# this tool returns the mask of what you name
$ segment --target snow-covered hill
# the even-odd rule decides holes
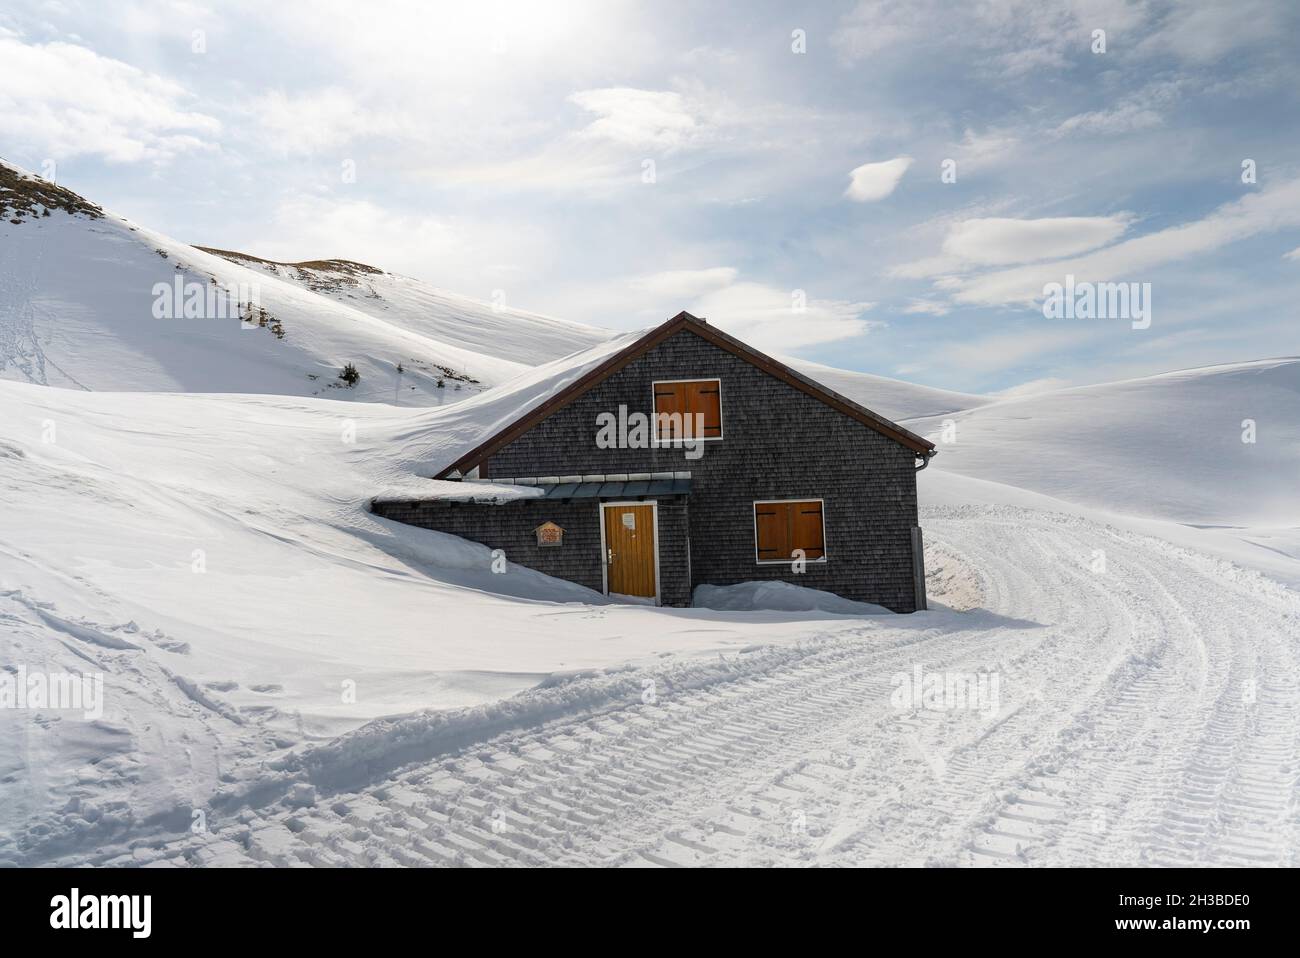
[[[546,362],[601,342],[613,335],[610,331],[541,316],[501,305],[493,306],[433,287],[423,281],[354,262],[337,260],[279,263],[241,253],[200,247],[206,251],[300,286],[440,343],[527,366]]]
[[[595,592],[514,566],[497,575],[485,547],[376,518],[367,509],[377,492],[425,492],[434,484],[416,477],[494,405],[477,401],[424,410],[310,398],[82,392],[0,381],[0,495],[5,513],[0,533],[0,662],[50,673],[102,673],[107,691],[103,715],[92,722],[0,708],[0,861],[65,852],[178,808],[206,807],[225,769],[245,760],[259,764],[290,746],[353,728],[371,719],[429,708],[478,707],[567,673],[750,646],[755,642],[794,643],[856,622],[827,623],[827,616],[744,615],[612,605]]]
[[[913,420],[906,423],[940,445],[934,468],[1001,483],[1109,511],[1203,526],[1261,526],[1300,527],[1300,359],[1284,358],[1198,368],[1119,382],[1059,390],[987,404],[956,413]]]
[[[989,397],[919,385],[876,375],[840,369],[806,361],[785,357],[784,361],[801,372],[837,392],[896,422],[946,415],[983,405],[991,401]]]
[[[610,333],[511,311],[418,286],[412,293],[404,279],[352,269],[383,288],[389,300],[350,299],[340,283],[317,291],[295,271],[254,267],[189,246],[93,206],[68,190],[57,190],[10,165],[0,165],[0,204],[25,194],[37,195],[29,215],[6,214],[0,221],[0,378],[91,390],[223,392],[324,396],[415,405],[440,404],[509,379],[537,363],[591,345]],[[337,378],[346,363],[355,365],[361,379],[351,388]],[[340,261],[332,261],[331,279],[340,277]]]

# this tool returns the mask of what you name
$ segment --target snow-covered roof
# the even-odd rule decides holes
[[[627,334],[537,368],[470,401],[465,411],[484,412],[483,419],[491,422],[476,445],[467,448],[436,475],[441,479],[468,470],[542,419],[667,338],[686,328],[759,368],[925,456],[933,455],[934,444],[786,365],[763,354],[684,311],[659,326]]]
[[[466,400],[447,410],[473,420],[479,427],[477,434],[463,434],[458,440],[442,449],[453,457],[448,462],[455,462],[474,449],[486,437],[498,434],[519,418],[538,409],[593,370],[642,338],[653,329],[645,329],[631,332],[534,368],[497,387]]]

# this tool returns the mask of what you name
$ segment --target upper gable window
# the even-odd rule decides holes
[[[685,439],[723,439],[720,378],[673,381],[658,381],[653,383],[654,413],[653,435],[657,442],[670,442]]]

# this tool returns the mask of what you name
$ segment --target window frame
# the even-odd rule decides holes
[[[823,544],[821,558],[804,558],[803,562],[823,564],[829,561],[829,541],[827,531],[826,505],[824,497],[793,497],[789,498],[753,500],[751,508],[753,524],[754,556],[756,565],[789,565],[797,560],[793,558],[775,559],[760,559],[757,523],[758,505],[784,503],[803,503],[818,502],[821,507],[821,519]]]
[[[725,436],[725,416],[723,398],[723,382],[721,376],[707,376],[692,378],[680,378],[668,380],[653,380],[651,384],[651,404],[650,409],[651,431],[651,447],[669,447],[680,446],[687,442],[706,441],[721,441]],[[715,381],[718,385],[719,425],[718,435],[671,439],[662,439],[658,434],[657,405],[655,399],[658,386],[668,384],[695,383],[706,383]]]

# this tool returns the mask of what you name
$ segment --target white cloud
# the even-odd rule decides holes
[[[940,284],[952,290],[956,302],[983,305],[1031,304],[1041,298],[1045,283],[1061,281],[1066,274],[1075,276],[1077,281],[1141,280],[1158,266],[1205,254],[1230,243],[1262,233],[1300,227],[1300,178],[1225,204],[1199,220],[1136,237],[1084,256],[993,272],[969,278],[952,279]]]
[[[693,302],[690,311],[760,349],[781,352],[852,338],[866,333],[874,325],[861,317],[871,307],[871,303],[809,298],[801,305],[796,299],[796,291],[756,282],[737,282],[705,294]]]
[[[737,269],[719,266],[699,269],[670,270],[634,277],[600,291],[586,290],[607,305],[601,307],[648,324],[657,322],[684,309],[765,351],[784,352],[860,336],[879,324],[862,318],[874,303],[814,298],[801,291],[752,280],[741,280]]]
[[[831,38],[831,45],[847,59],[853,61],[863,60],[901,45],[909,45],[915,37],[923,33],[927,17],[927,11],[922,3],[910,3],[905,0],[862,0],[841,21]]]
[[[267,141],[272,148],[284,153],[311,152],[343,145],[361,136],[392,136],[401,132],[404,126],[397,119],[375,109],[362,107],[349,92],[332,88],[291,96],[278,89],[255,98],[251,110],[267,137]]]
[[[927,299],[914,299],[901,311],[905,314],[912,315],[926,315],[943,316],[948,314],[951,310],[949,305],[939,301]]]
[[[633,279],[629,284],[632,289],[662,299],[690,300],[708,293],[731,285],[736,280],[737,270],[730,267],[715,267],[706,269],[665,271]]]
[[[562,164],[585,147],[612,152],[613,143],[596,137],[580,144],[561,108],[570,92],[599,86],[611,75],[662,61],[652,13],[594,0],[548,5],[505,0],[483,0],[454,8],[412,0],[390,0],[377,9],[345,0],[267,4],[242,0],[242,17],[226,11],[229,21],[246,20],[240,30],[274,42],[270,49],[301,62],[251,66],[246,82],[255,95],[250,110],[274,141],[267,145],[282,153],[325,151],[351,142],[359,153],[366,147],[383,149],[389,166],[437,182],[507,182],[519,163],[523,177],[544,186],[565,181]],[[328,85],[314,88],[306,77],[329,76]],[[592,158],[583,168],[608,166],[602,158]],[[573,110],[581,125],[589,118]],[[567,179],[580,182],[583,171]]]
[[[1106,28],[1111,43],[1142,25],[1149,15],[1143,4],[1121,0],[1074,0],[1049,4],[1036,0],[1005,0],[963,5],[931,0],[862,0],[840,20],[830,40],[833,47],[849,61],[872,60],[900,50],[913,59],[920,50],[931,56],[930,47],[961,47],[979,52],[987,62],[997,64],[1006,76],[1021,76],[1033,71],[1068,68],[1073,59],[1091,55],[1088,44],[1092,28]]]
[[[937,277],[936,286],[941,289],[959,287],[962,281],[958,276],[981,267],[1016,264],[1068,256],[1094,249],[1118,238],[1133,220],[1132,214],[1121,213],[1103,217],[1070,217],[1027,219],[992,217],[945,218],[931,224],[945,229],[941,254],[900,264],[889,269],[890,276],[903,279],[931,279]]]
[[[1011,155],[1021,144],[1016,136],[997,130],[989,130],[979,134],[968,128],[960,142],[949,147],[950,155],[957,160],[959,176],[988,169],[1000,161]]]
[[[601,88],[572,93],[567,100],[596,116],[583,126],[563,132],[548,129],[535,150],[505,158],[485,157],[482,161],[445,166],[427,165],[423,173],[443,183],[487,184],[510,190],[607,191],[630,187],[644,187],[645,160],[652,159],[656,164],[655,176],[671,175],[670,153],[717,146],[721,143],[720,127],[728,121],[725,104],[701,89],[695,95],[628,88]]]
[[[1284,258],[1290,260],[1300,262],[1300,246],[1295,249],[1290,251],[1284,255]]]
[[[626,88],[606,88],[583,91],[572,94],[569,99],[580,107],[599,116],[582,131],[582,135],[610,141],[620,145],[636,148],[668,149],[684,146],[701,131],[694,107],[680,93]]]
[[[1147,106],[1134,102],[1127,102],[1113,109],[1087,112],[1069,117],[1057,126],[1053,132],[1053,136],[1062,137],[1077,134],[1116,135],[1154,127],[1164,122],[1161,113]]]
[[[1240,0],[1231,4],[1163,4],[1137,0],[1059,0],[1054,4],[1035,0],[999,0],[961,5],[937,0],[862,0],[838,22],[829,42],[843,57],[852,62],[878,59],[900,50],[910,58],[930,48],[960,48],[979,53],[1008,77],[1020,77],[1047,70],[1062,70],[1093,56],[1090,45],[1093,29],[1106,30],[1109,55],[1132,50],[1141,63],[1163,55],[1197,66],[1216,62],[1232,51],[1264,44],[1295,29],[1290,6],[1270,0]]]
[[[932,256],[900,264],[889,268],[888,275],[894,278],[905,279],[929,279],[963,271],[970,266],[964,260],[951,256]]]
[[[949,343],[937,348],[931,355],[931,366],[947,366],[970,373],[992,373],[1012,368],[1080,346],[1098,335],[1097,327],[1079,327],[1044,326],[1038,329],[1019,329],[975,339]]]
[[[609,143],[570,135],[545,145],[536,153],[497,162],[492,161],[461,164],[443,167],[431,166],[421,171],[420,175],[441,185],[489,186],[509,194],[530,190],[594,193],[643,184],[642,158],[626,155],[626,151],[616,149]]]
[[[1286,23],[1291,13],[1287,4],[1278,4],[1269,0],[1235,0],[1232,4],[1188,4],[1177,7],[1177,15],[1167,17],[1160,26],[1139,48],[1139,55],[1165,52],[1170,53],[1187,62],[1204,65],[1220,59],[1230,51],[1285,35],[1294,25]]]
[[[0,35],[0,132],[9,141],[54,159],[94,153],[114,162],[165,161],[177,154],[207,147],[221,128],[214,117],[186,109],[187,91],[172,81],[71,43],[27,44],[10,32]]]
[[[983,265],[1005,265],[1072,255],[1102,246],[1119,237],[1133,219],[1128,213],[1102,217],[1065,217],[1030,219],[1000,218],[969,219],[953,225],[943,243],[943,253],[969,263]]]
[[[520,276],[535,276],[547,257],[550,241],[539,228],[515,222],[499,223],[476,217],[437,216],[396,210],[365,200],[346,200],[327,195],[294,194],[276,207],[270,223],[253,242],[231,240],[236,248],[272,259],[291,262],[319,258],[346,258],[417,277],[470,296],[488,299],[494,289],[504,289],[513,306],[524,298]]]
[[[491,94],[494,107],[516,114],[525,114],[534,101],[527,95],[550,84],[556,75],[612,75],[655,62],[661,55],[654,29],[663,19],[659,12],[590,0],[551,4],[528,3],[521,0],[488,0],[456,6],[412,0],[388,0],[382,5],[357,4],[354,0],[298,0],[274,4],[245,0],[246,10],[275,33],[304,43],[316,59],[333,67],[342,84],[356,82],[391,99],[409,93],[422,100],[440,100],[436,106],[467,106],[467,119]],[[498,121],[495,111],[480,117],[485,123]]]
[[[890,195],[895,189],[903,176],[912,163],[911,157],[903,156],[886,161],[865,164],[854,169],[850,174],[850,184],[844,195],[858,202],[868,202],[880,200]]]
[[[1172,106],[1183,93],[1185,82],[1180,79],[1153,84],[1126,98],[1113,108],[1077,114],[1061,122],[1051,133],[1057,138],[1078,134],[1093,135],[1113,135],[1124,134],[1161,125]]]

